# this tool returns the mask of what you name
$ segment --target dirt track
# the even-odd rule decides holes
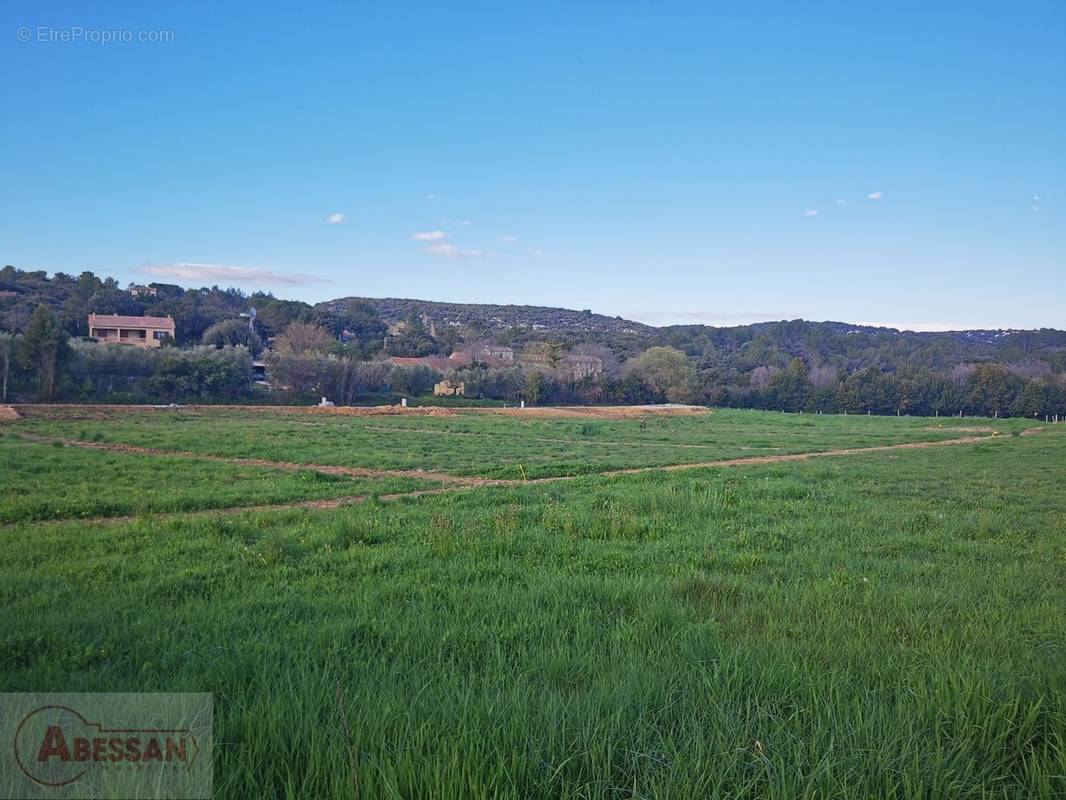
[[[680,464],[616,469],[576,476],[554,476],[531,479],[527,481],[458,476],[440,472],[421,470],[377,470],[365,468],[279,462],[261,459],[235,458],[179,451],[171,451],[117,444],[58,439],[22,433],[25,438],[42,443],[60,442],[64,445],[109,451],[184,458],[288,470],[308,470],[354,477],[404,477],[436,480],[442,483],[441,487],[379,496],[379,500],[385,502],[487,487],[509,487],[570,481],[583,477],[611,477],[653,472],[673,472],[686,470],[723,468],[809,460],[816,458],[839,457],[900,450],[913,450],[978,443],[992,439],[993,435],[976,435],[952,439],[779,455],[759,456]],[[209,509],[193,511],[91,518],[76,520],[82,523],[108,524],[128,522],[146,516],[162,518],[216,514],[233,514],[294,509],[327,510],[366,502],[368,495],[355,495],[336,498],[289,503]],[[32,524],[53,524],[71,520],[41,520]],[[0,526],[5,527],[26,523],[12,523]],[[1025,432],[1036,432],[1043,429],[1035,428]]]
[[[274,413],[278,414],[352,416],[357,417],[392,416],[414,416],[447,417],[463,414],[485,414],[532,418],[627,419],[650,415],[665,416],[688,416],[712,413],[711,409],[701,406],[669,404],[662,405],[611,406],[506,407],[441,407],[433,406],[403,407],[398,405],[365,407],[349,406],[322,407],[318,406],[191,405],[169,406],[134,405],[25,404],[17,407],[0,406],[0,422],[18,419],[20,415],[33,418],[87,420],[107,418],[116,414],[127,414],[131,411],[146,412],[183,412],[200,414],[215,411],[241,411],[251,414]],[[4,409],[8,409],[13,416],[6,416]]]
[[[456,410],[526,418],[559,418],[630,419],[648,415],[669,416],[692,416],[712,413],[711,409],[701,406],[667,404],[662,405],[610,406],[573,406],[509,408],[473,408]]]
[[[179,405],[169,406],[147,405],[88,404],[23,404],[16,407],[7,406],[16,416],[7,418],[11,420],[22,417],[62,420],[98,420],[112,418],[116,415],[125,415],[131,412],[154,412],[208,414],[219,411],[241,411],[249,414],[310,415],[323,414],[327,415],[367,417],[378,416],[453,416],[458,409],[439,407],[412,407],[392,406],[348,407],[233,405]],[[0,422],[6,418],[0,411]]]
[[[712,449],[720,446],[716,444],[694,444],[654,441],[618,441],[595,439],[550,437],[523,437],[523,441],[589,446],[622,447],[666,447],[678,449]],[[364,425],[359,430],[396,434],[404,434],[435,435],[445,437],[493,439],[505,439],[513,434],[497,432],[458,431],[423,428],[404,428],[375,425]],[[750,447],[739,447],[746,450],[755,449]]]
[[[397,477],[439,481],[445,483],[473,486],[495,485],[497,481],[485,478],[457,476],[437,471],[416,469],[410,470],[398,470],[378,469],[332,465],[306,464],[245,457],[230,457],[198,452],[169,450],[117,443],[93,442],[42,436],[21,431],[20,435],[23,439],[46,444],[58,443],[67,446],[121,453],[180,458],[194,460],[228,463],[236,465],[279,469],[287,471],[311,471],[325,474],[359,478]]]
[[[306,509],[311,510],[330,510],[364,503],[370,499],[370,495],[351,495],[341,497],[280,504],[270,504],[213,508],[176,512],[149,512],[132,515],[46,519],[29,522],[0,524],[0,529],[14,527],[27,524],[40,525],[60,524],[70,522],[92,525],[128,524],[143,519],[192,518],[215,515],[233,515],[249,513]],[[401,499],[468,490],[476,488],[472,486],[457,486],[448,488],[428,489],[377,496],[377,500],[383,502],[394,502]]]

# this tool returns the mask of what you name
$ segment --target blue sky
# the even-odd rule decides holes
[[[0,264],[76,273],[86,268],[127,281],[233,285],[312,301],[348,295],[559,305],[649,321],[727,324],[783,318],[902,324],[911,327],[1066,327],[1066,8],[1063,2],[827,3],[379,3],[375,4],[59,3],[7,1],[0,8],[0,98],[7,113],[0,131]]]

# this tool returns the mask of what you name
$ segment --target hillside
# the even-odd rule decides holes
[[[654,329],[641,323],[594,313],[590,310],[578,311],[564,308],[522,305],[449,303],[414,299],[346,297],[320,303],[315,307],[331,309],[341,306],[362,303],[372,307],[384,322],[392,324],[405,320],[413,314],[424,317],[437,325],[456,326],[476,326],[488,331],[503,331],[513,328],[550,333],[612,335],[650,334]]]
[[[1050,329],[1034,330],[965,330],[949,332],[912,332],[833,321],[819,322],[797,320],[724,327],[700,325],[651,326],[617,317],[557,307],[436,302],[416,299],[347,297],[316,304],[315,310],[334,313],[358,305],[369,307],[389,326],[416,316],[440,332],[448,328],[465,329],[465,333],[480,332],[490,338],[516,345],[555,339],[569,345],[584,343],[603,345],[626,357],[655,344],[675,347],[698,359],[713,353],[739,359],[741,368],[786,364],[794,356],[815,363],[832,363],[847,370],[875,366],[891,370],[903,365],[942,369],[967,361],[1024,361],[1039,357],[1058,371],[1066,370],[1066,331]]]
[[[655,327],[586,310],[524,305],[447,303],[413,299],[348,297],[315,304],[215,287],[187,290],[167,283],[123,288],[88,271],[78,276],[0,269],[0,333],[4,332],[1,387],[17,397],[43,396],[114,401],[116,397],[166,403],[178,398],[229,400],[252,397],[251,364],[240,360],[264,347],[276,388],[304,399],[328,395],[348,402],[360,395],[397,393],[416,396],[431,391],[439,375],[450,368],[449,354],[490,343],[511,348],[517,369],[467,370],[460,377],[470,397],[560,404],[641,403],[662,401],[794,410],[929,414],[954,413],[1037,416],[1066,415],[1066,330],[978,330],[920,333],[836,322],[784,321],[721,328],[699,325]],[[115,354],[82,340],[48,382],[32,369],[20,343],[40,305],[52,309],[56,327],[72,337],[86,337],[89,312],[174,317],[177,350],[160,356]],[[272,346],[295,322],[317,333],[315,354],[289,359]],[[196,351],[199,344],[247,346],[244,357],[227,350]],[[256,308],[254,331],[239,320]],[[400,364],[392,358],[429,359]]]

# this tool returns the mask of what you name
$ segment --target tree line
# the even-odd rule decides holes
[[[1060,331],[970,332],[963,334],[909,334],[830,323],[784,322],[720,329],[684,325],[607,338],[570,331],[497,330],[474,319],[462,325],[434,324],[412,304],[407,321],[389,330],[373,301],[353,298],[315,305],[214,287],[190,291],[162,283],[124,289],[87,271],[78,277],[6,269],[0,270],[0,396],[4,401],[40,399],[79,402],[313,402],[323,395],[336,403],[386,402],[427,395],[442,378],[464,385],[468,397],[535,404],[602,404],[679,402],[788,411],[929,415],[1025,416],[1066,415],[1066,334]],[[171,346],[148,350],[99,344],[86,338],[88,313],[172,314],[177,331]],[[537,365],[497,367],[479,363],[441,372],[425,366],[393,366],[388,356],[446,355],[485,340],[511,344],[523,353],[538,352]],[[597,374],[577,378],[561,364],[566,353],[594,354],[603,366]],[[253,361],[266,361],[269,385],[255,381]],[[246,315],[256,308],[254,324]]]
[[[122,403],[311,403],[324,396],[339,405],[427,396],[441,379],[463,384],[467,397],[534,404],[634,404],[675,402],[799,412],[1042,417],[1046,415],[1066,416],[1066,382],[1061,374],[1028,375],[999,363],[961,364],[946,372],[910,368],[891,372],[871,367],[841,376],[831,369],[813,368],[797,357],[784,369],[760,366],[747,373],[741,381],[725,382],[675,347],[654,346],[624,361],[603,356],[604,369],[598,374],[574,378],[556,357],[533,369],[516,366],[498,368],[476,363],[443,372],[421,365],[395,365],[383,358],[367,359],[359,346],[341,343],[327,327],[307,322],[291,322],[268,349],[244,321],[213,326],[205,331],[202,344],[188,348],[166,347],[145,349],[70,338],[49,306],[40,305],[22,333],[0,333],[0,398]],[[254,380],[253,358],[262,352],[271,381],[266,387]],[[556,354],[559,348],[550,343],[545,350]]]

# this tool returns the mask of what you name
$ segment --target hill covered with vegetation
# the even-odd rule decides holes
[[[611,403],[673,401],[787,410],[928,414],[1066,415],[1066,330],[975,330],[926,334],[838,322],[785,321],[719,328],[702,325],[654,327],[589,311],[536,306],[446,303],[411,299],[348,297],[314,304],[216,287],[192,289],[161,283],[124,287],[86,271],[76,277],[7,267],[0,271],[0,363],[4,379],[3,395],[91,400],[305,400],[322,394],[350,403],[368,395],[422,395],[444,376],[463,383],[468,396],[543,403]],[[173,316],[176,326],[173,353],[115,353],[86,340],[88,313]],[[452,368],[443,358],[488,343],[513,348],[512,364],[465,362]],[[262,355],[269,362],[274,392],[264,398],[250,380],[250,357]],[[65,340],[48,361],[56,364],[56,376],[42,382],[40,337]],[[565,367],[569,354],[585,360],[580,372]],[[393,365],[390,357],[424,358],[425,363]],[[33,319],[42,307],[54,316],[54,322]],[[254,326],[246,324],[254,308]]]

